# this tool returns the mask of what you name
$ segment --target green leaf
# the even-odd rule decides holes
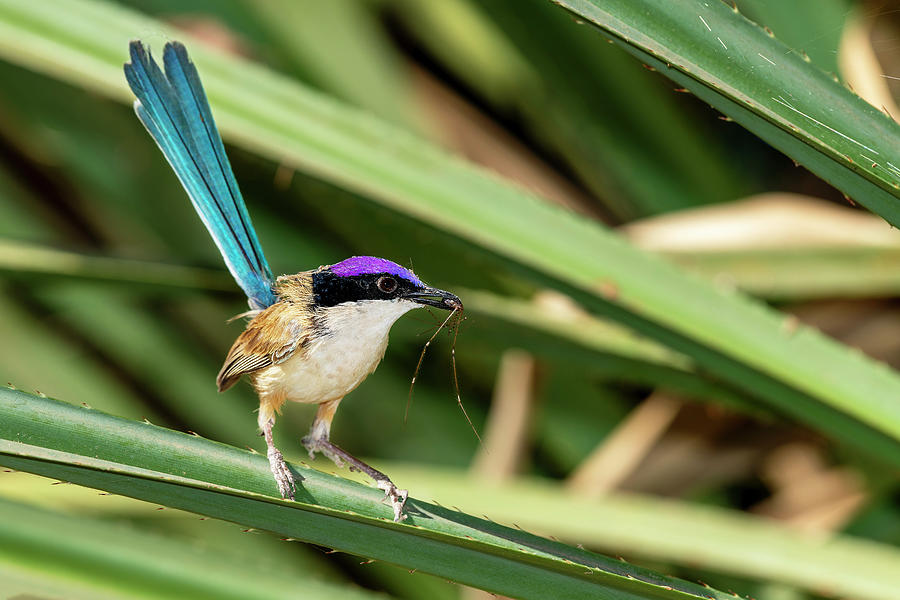
[[[45,246],[0,238],[0,272],[20,278],[51,275],[55,278],[72,278],[99,282],[110,281],[126,283],[144,290],[163,288],[171,288],[177,290],[197,290],[234,292],[236,286],[224,271],[123,259],[113,259],[56,249]]]
[[[728,279],[737,287],[755,296],[778,300],[808,300],[826,298],[856,298],[895,297],[900,295],[900,249],[894,248],[860,246],[840,248],[797,248],[696,252],[683,251],[664,252],[666,258],[707,279]]]
[[[357,600],[385,598],[381,595],[319,581],[314,574],[288,574],[260,561],[252,561],[220,548],[199,548],[175,539],[148,533],[123,525],[113,525],[97,519],[69,516],[0,499],[0,572],[2,592],[7,597],[45,595],[49,597],[94,599],[149,598],[168,599],[178,597],[248,599],[297,598],[297,589],[302,589],[305,597]]]
[[[837,55],[844,26],[848,16],[852,13],[850,1],[844,0],[795,0],[791,2],[768,2],[764,0],[741,0],[739,7],[743,14],[760,24],[773,30],[778,38],[794,49],[809,55],[813,63],[827,72],[838,73]]]
[[[137,398],[108,372],[100,362],[85,354],[84,350],[65,336],[56,328],[30,314],[3,290],[0,290],[0,311],[5,316],[0,321],[0,336],[4,348],[2,369],[3,381],[28,389],[54,395],[64,393],[91,403],[96,408],[132,418],[143,416],[157,418],[156,412],[148,407],[137,408]]]
[[[280,46],[286,57],[320,87],[374,113],[387,120],[412,128],[420,125],[416,106],[413,102],[413,88],[400,59],[380,25],[370,3],[354,0],[330,0],[326,2],[296,2],[292,0],[247,0],[245,5],[267,31],[267,44]]]
[[[741,196],[748,186],[745,173],[735,168],[723,143],[691,123],[677,107],[677,99],[647,70],[636,68],[629,56],[584,27],[578,27],[569,16],[542,0],[444,0],[437,2],[394,0],[397,14],[407,25],[406,29],[448,69],[501,110],[513,110],[535,137],[561,155],[578,177],[617,218],[627,219]],[[585,77],[583,73],[598,73],[596,77]]]
[[[606,551],[796,586],[816,594],[882,600],[896,594],[896,573],[900,572],[900,551],[897,547],[846,535],[797,531],[771,520],[736,511],[637,494],[615,493],[598,498],[583,498],[563,491],[555,482],[525,479],[480,487],[477,495],[466,491],[473,479],[469,473],[429,466],[380,463],[389,472],[416,481],[419,488],[468,512],[488,515],[499,522],[516,524]]]
[[[54,310],[60,320],[95,344],[103,347],[114,356],[120,368],[127,370],[146,392],[152,392],[166,408],[167,413],[179,416],[180,422],[189,423],[201,434],[230,443],[238,443],[254,430],[253,410],[258,404],[251,389],[246,387],[226,396],[218,396],[211,376],[218,364],[206,360],[187,346],[175,327],[152,318],[147,309],[131,298],[129,291],[122,289],[111,291],[95,286],[69,282],[37,290],[36,297]]]
[[[676,3],[664,0],[552,0],[593,25],[630,52],[813,172],[894,225],[900,225],[900,125],[804,60],[803,56],[774,38],[721,1],[692,0]]]
[[[409,517],[402,525],[389,521],[390,509],[381,503],[381,491],[302,466],[293,465],[300,484],[296,503],[273,496],[276,491],[265,457],[204,439],[11,390],[0,388],[0,464],[13,468],[232,521],[293,538],[426,572],[501,594],[534,599],[603,597],[618,600],[727,597],[701,586],[664,577],[653,572],[411,498],[407,505]]]

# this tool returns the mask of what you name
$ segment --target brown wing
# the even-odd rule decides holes
[[[304,320],[297,307],[291,304],[279,302],[267,308],[253,319],[232,346],[217,377],[217,385],[220,392],[224,391],[233,385],[241,376],[287,360],[302,345],[309,328],[304,326]]]

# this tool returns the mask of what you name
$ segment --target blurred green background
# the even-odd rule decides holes
[[[900,366],[900,237],[878,218],[854,208],[834,189],[640,63],[557,7],[542,0],[244,0],[123,0],[121,4],[159,19],[224,52],[242,56],[446,148],[566,210],[616,228],[638,246],[660,253],[722,287],[743,289],[791,315],[787,323],[806,323],[892,367]],[[571,298],[496,267],[496,260],[450,234],[380,206],[325,180],[225,144],[273,271],[290,274],[359,254],[383,256],[408,265],[433,285],[457,291],[469,308],[455,347],[462,401],[485,441],[481,446],[455,403],[448,337],[440,336],[425,358],[407,421],[404,417],[409,382],[420,351],[440,317],[420,310],[397,323],[384,364],[341,405],[332,439],[356,455],[370,458],[416,494],[415,469],[454,473],[474,486],[537,478],[561,493],[593,498],[623,492],[761,516],[795,532],[843,532],[889,545],[900,544],[900,495],[896,469],[884,469],[869,457],[795,420],[747,401],[741,390],[725,389],[685,367],[681,357],[598,321],[589,321]],[[174,175],[128,106],[9,62],[0,63],[0,378],[19,388],[257,450],[255,396],[247,384],[217,395],[214,376],[242,324],[227,319],[247,308]],[[0,473],[0,498],[94,521],[99,535],[111,523],[256,569],[340,582],[402,598],[478,598],[482,593],[422,575],[214,522],[20,474]],[[883,2],[742,0],[741,11],[813,61],[895,116],[890,75],[900,75],[900,13]],[[540,531],[682,577],[761,599],[830,597],[829,589],[802,590],[711,559],[700,561],[653,549],[653,542],[584,540],[551,529]],[[290,460],[304,458],[299,442],[312,420],[313,408],[291,405],[277,423],[276,440]],[[157,44],[159,32],[137,30],[133,35]],[[0,520],[23,507],[0,504]],[[503,521],[504,506],[488,516]]]

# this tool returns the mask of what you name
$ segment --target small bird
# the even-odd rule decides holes
[[[267,458],[282,498],[294,499],[295,481],[271,434],[277,415],[286,401],[319,404],[318,410],[308,435],[301,440],[312,458],[319,451],[340,466],[345,464],[370,476],[392,504],[395,521],[403,520],[407,491],[398,489],[389,478],[329,441],[331,423],[341,400],[375,370],[385,353],[390,328],[401,315],[415,308],[430,306],[452,311],[462,310],[462,303],[456,295],[424,284],[412,271],[386,259],[368,256],[355,256],[329,266],[274,278],[265,258],[231,168],[196,69],[182,43],[167,42],[163,54],[164,73],[141,41],[130,42],[130,62],[124,65],[125,76],[136,98],[134,110],[172,167],[221,252],[229,271],[248,298],[250,320],[228,353],[216,380],[219,392],[225,391],[246,374],[259,395],[258,425],[267,444]]]

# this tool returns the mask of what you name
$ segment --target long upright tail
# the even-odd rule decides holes
[[[142,43],[134,40],[130,45],[131,62],[124,64],[126,78],[137,99],[134,106],[136,114],[157,143],[187,192],[194,206],[216,243],[233,277],[246,294],[251,309],[263,309],[276,301],[272,287],[273,277],[263,253],[227,157],[196,69],[182,44],[175,42],[166,43],[163,55],[165,75]]]

